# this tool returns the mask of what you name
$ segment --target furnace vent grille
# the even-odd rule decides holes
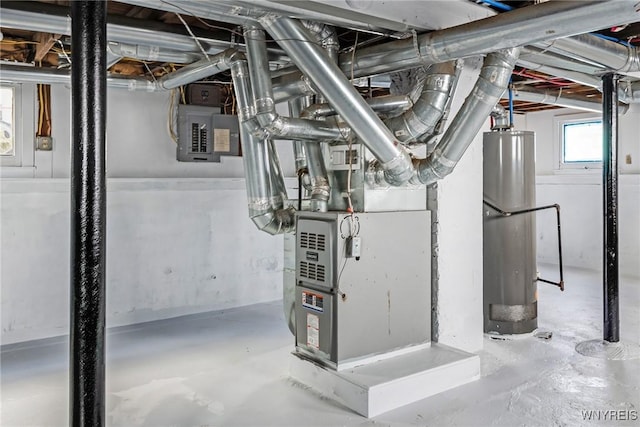
[[[310,280],[315,280],[321,282],[325,282],[325,267],[324,265],[301,261],[300,264],[299,273],[300,277]]]
[[[300,238],[300,247],[303,248],[320,251],[325,251],[325,235],[323,234],[310,233],[306,232],[302,232]]]

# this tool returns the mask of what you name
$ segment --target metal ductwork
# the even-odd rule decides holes
[[[545,44],[560,50],[596,63],[607,69],[621,74],[639,72],[640,70],[640,58],[638,49],[634,47],[629,47],[588,34],[582,34],[571,38],[555,40]],[[635,22],[637,19],[637,12],[633,17]],[[616,1],[616,10],[618,4]]]
[[[59,6],[38,4],[34,2],[24,2],[16,3],[2,2],[2,27],[66,35],[71,35],[71,21],[68,15],[68,8]],[[116,22],[110,17],[111,22],[107,23],[107,36],[109,41],[134,45],[145,44],[152,47],[184,52],[200,52],[200,48],[191,36],[139,27],[140,22],[134,25],[127,25]],[[229,47],[230,43],[206,37],[198,37],[200,44],[204,47],[208,54],[215,54]]]
[[[289,18],[267,15],[259,19],[262,25],[280,45],[299,68],[309,78],[363,142],[381,162],[388,181],[393,185],[401,185],[409,180],[413,174],[411,162],[409,155],[397,147],[398,142],[384,124],[375,114],[324,50],[316,44],[307,30],[299,23]]]
[[[404,144],[419,142],[423,136],[432,134],[443,116],[457,79],[458,69],[454,60],[434,65],[427,70],[422,79],[422,88],[419,96],[415,102],[413,107],[405,112],[400,116],[386,120],[385,123],[399,141]]]
[[[255,117],[255,110],[252,100],[249,72],[246,61],[237,61],[231,65],[231,72],[238,105],[238,113],[240,124],[241,137],[244,142],[243,147],[243,157],[246,179],[249,215],[259,229],[273,235],[287,232],[291,232],[295,229],[294,210],[290,208],[285,208],[283,198],[284,184],[276,181],[282,179],[281,172],[273,170],[273,164],[278,161],[273,157],[274,152],[270,140],[257,138],[247,124]]]
[[[315,90],[312,88],[308,79],[298,72],[282,75],[272,78],[273,100],[277,103],[290,101],[303,96],[312,96],[316,94]]]
[[[71,75],[69,70],[45,68],[39,68],[21,65],[14,65],[2,64],[0,67],[0,81],[13,81],[26,83],[45,84],[70,84],[71,80]],[[114,74],[107,77],[107,84],[109,87],[137,91],[153,92],[158,90],[157,84],[144,78],[120,77]]]
[[[234,49],[228,49],[212,57],[203,59],[164,76],[158,80],[158,85],[163,89],[171,89],[188,84],[230,69],[232,64],[237,61],[245,60],[244,54]]]
[[[526,64],[536,64],[539,66],[545,66],[567,70],[588,75],[598,75],[607,71],[605,67],[585,62],[566,56],[555,53],[548,50],[549,46],[545,49],[541,49],[533,46],[522,47],[521,54],[517,64],[527,68],[535,69]]]
[[[389,117],[394,117],[398,116],[411,108],[414,104],[410,97],[405,95],[385,95],[367,99],[365,101],[373,111],[380,116]],[[305,109],[304,116],[312,119],[316,119],[320,117],[326,117],[333,116],[338,114],[334,108],[329,103],[317,103],[309,106]]]
[[[562,94],[562,90],[538,90],[531,88],[524,89],[518,89],[514,90],[513,95],[515,101],[522,101],[533,102],[570,108],[588,111],[598,112],[602,111],[602,104],[584,96]],[[628,106],[620,103],[619,107],[619,111],[622,115],[628,110]]]
[[[257,120],[261,128],[271,136],[280,138],[293,139],[334,141],[347,138],[351,131],[344,126],[330,124],[322,121],[306,120],[283,117],[276,112],[271,77],[269,73],[265,34],[264,30],[254,27],[249,27],[244,30],[247,44],[248,59],[252,85],[253,99],[255,106]]]
[[[191,63],[199,59],[200,55],[194,53],[175,51],[161,48],[157,46],[141,45],[137,45],[110,41],[107,45],[107,54],[120,57],[134,58],[145,61],[154,61],[170,63],[183,64]]]
[[[511,124],[509,122],[509,114],[506,109],[499,104],[496,104],[492,110],[490,116],[495,121],[491,129],[494,130],[506,130],[511,128]]]
[[[601,29],[613,25],[638,21],[638,13],[635,0],[615,1],[547,2],[507,12],[491,17],[450,28],[362,49],[352,56],[350,53],[341,55],[340,64],[342,71],[349,76],[353,69],[354,77],[374,75],[431,64],[507,48],[533,44],[537,42],[571,36],[582,33]]]
[[[476,136],[497,102],[506,89],[514,66],[518,58],[519,48],[513,48],[488,54],[485,59],[477,82],[461,108],[445,132],[435,151],[427,159],[416,160],[416,177],[419,182],[425,184],[431,184],[451,173],[466,150]]]
[[[307,158],[303,143],[302,141],[293,141],[294,157],[297,173],[303,173],[307,168]],[[298,97],[288,102],[289,111],[290,117],[299,117],[303,110],[309,106],[311,102],[310,97]]]

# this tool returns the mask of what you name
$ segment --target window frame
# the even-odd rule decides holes
[[[22,94],[21,85],[19,84],[0,82],[0,86],[10,88],[13,90],[12,132],[13,136],[13,155],[0,155],[0,166],[21,166],[22,162],[22,149],[21,145],[22,137]]]
[[[576,171],[597,172],[602,169],[602,161],[570,162],[564,162],[564,126],[569,124],[584,123],[599,121],[602,122],[602,115],[598,113],[583,113],[579,114],[574,114],[558,116],[554,117],[554,125],[555,129],[554,146],[555,168],[559,171]]]
[[[35,136],[36,104],[36,85],[29,83],[20,83],[1,81],[0,75],[0,85],[14,87],[14,155],[10,156],[0,156],[0,178],[20,178],[33,176],[35,149]]]

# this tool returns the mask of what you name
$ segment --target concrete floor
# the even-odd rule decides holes
[[[600,425],[604,422],[584,422],[583,411],[640,411],[640,360],[612,361],[584,357],[573,350],[580,341],[599,337],[601,333],[601,294],[599,273],[568,269],[566,273],[567,290],[563,293],[551,286],[541,284],[539,288],[539,324],[541,329],[553,331],[553,338],[547,341],[532,337],[513,341],[486,340],[482,356],[482,379],[478,381],[368,420],[290,381],[287,377],[289,354],[293,347],[293,339],[284,323],[280,302],[120,328],[108,335],[107,400],[108,424],[114,426],[420,426],[466,425],[473,426],[503,425],[507,426]],[[1,391],[0,426],[68,426],[67,341],[58,338],[45,341],[15,345],[3,349],[1,356]],[[640,343],[640,280],[622,279],[621,290],[622,338],[629,343]],[[640,425],[640,421],[613,421],[611,425]],[[554,277],[555,270],[541,268],[545,276]]]

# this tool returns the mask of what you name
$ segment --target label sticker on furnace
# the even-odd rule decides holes
[[[303,307],[317,311],[322,312],[324,311],[324,306],[323,302],[324,300],[323,296],[313,293],[304,291],[306,292],[302,292],[302,303]]]
[[[319,317],[316,315],[308,313],[307,316],[307,346],[312,348],[319,349]]]

